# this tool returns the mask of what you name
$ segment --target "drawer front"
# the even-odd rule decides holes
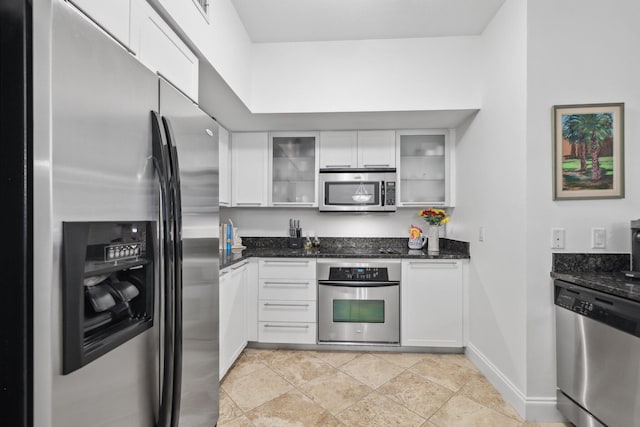
[[[260,322],[259,327],[258,340],[262,343],[277,343],[316,344],[316,323],[278,322],[271,322]]]
[[[268,258],[264,259],[260,259],[259,266],[259,277],[265,279],[269,278],[286,279],[311,279],[315,281],[316,273],[316,263],[315,259],[302,259],[280,258]]]
[[[259,303],[259,321],[272,321],[295,322],[310,322],[312,323],[316,321],[316,303],[312,301],[298,301],[282,300],[284,301],[271,300],[267,301],[261,300]]]
[[[316,283],[314,279],[259,279],[259,299],[264,300],[272,299],[277,300],[301,300],[316,301]]]

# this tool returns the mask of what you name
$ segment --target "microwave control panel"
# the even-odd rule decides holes
[[[396,195],[396,183],[392,181],[387,181],[384,186],[385,190],[385,195],[384,197],[385,205],[390,206],[395,205]]]

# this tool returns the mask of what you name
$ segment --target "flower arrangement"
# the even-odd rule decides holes
[[[431,225],[439,225],[447,223],[451,217],[447,216],[446,210],[429,208],[429,209],[422,210],[418,212],[418,216],[423,218],[425,221]]]

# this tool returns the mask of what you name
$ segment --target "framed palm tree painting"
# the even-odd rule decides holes
[[[553,107],[553,159],[554,177],[553,200],[616,198],[624,198],[623,142],[624,126],[624,103],[610,103],[608,104],[558,105]]]

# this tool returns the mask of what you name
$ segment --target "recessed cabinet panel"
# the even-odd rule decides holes
[[[219,311],[220,321],[219,325],[220,341],[220,378],[222,378],[233,364],[247,344],[247,272],[247,262],[243,264],[236,265],[223,269],[220,273],[220,282]]]
[[[357,167],[358,155],[357,149],[358,139],[356,131],[328,131],[320,133],[320,147],[319,151],[320,163],[320,168],[353,168]]]
[[[126,46],[130,46],[130,0],[112,0],[108,1],[100,0],[71,0],[71,3],[80,9],[85,14],[98,23],[104,29]]]
[[[131,9],[131,47],[136,53],[139,60],[151,70],[161,74],[193,100],[198,101],[198,81],[199,65],[197,56],[188,48],[146,1],[134,0]]]
[[[384,130],[382,131],[358,131],[358,167],[363,168],[396,168],[396,162],[395,131]]]
[[[249,133],[233,133],[232,138],[232,181],[231,185],[232,191],[232,206],[243,207],[256,207],[267,206],[268,152],[268,134],[264,132],[251,132]]]
[[[460,261],[450,260],[424,261],[402,260],[402,269],[401,300],[402,298],[401,345],[406,346],[443,347],[463,347],[463,285],[462,266]]]
[[[316,196],[317,192],[317,154],[318,138],[317,134],[301,133],[275,133],[270,135],[270,166],[271,176],[270,205],[276,206],[283,205],[317,206]]]

